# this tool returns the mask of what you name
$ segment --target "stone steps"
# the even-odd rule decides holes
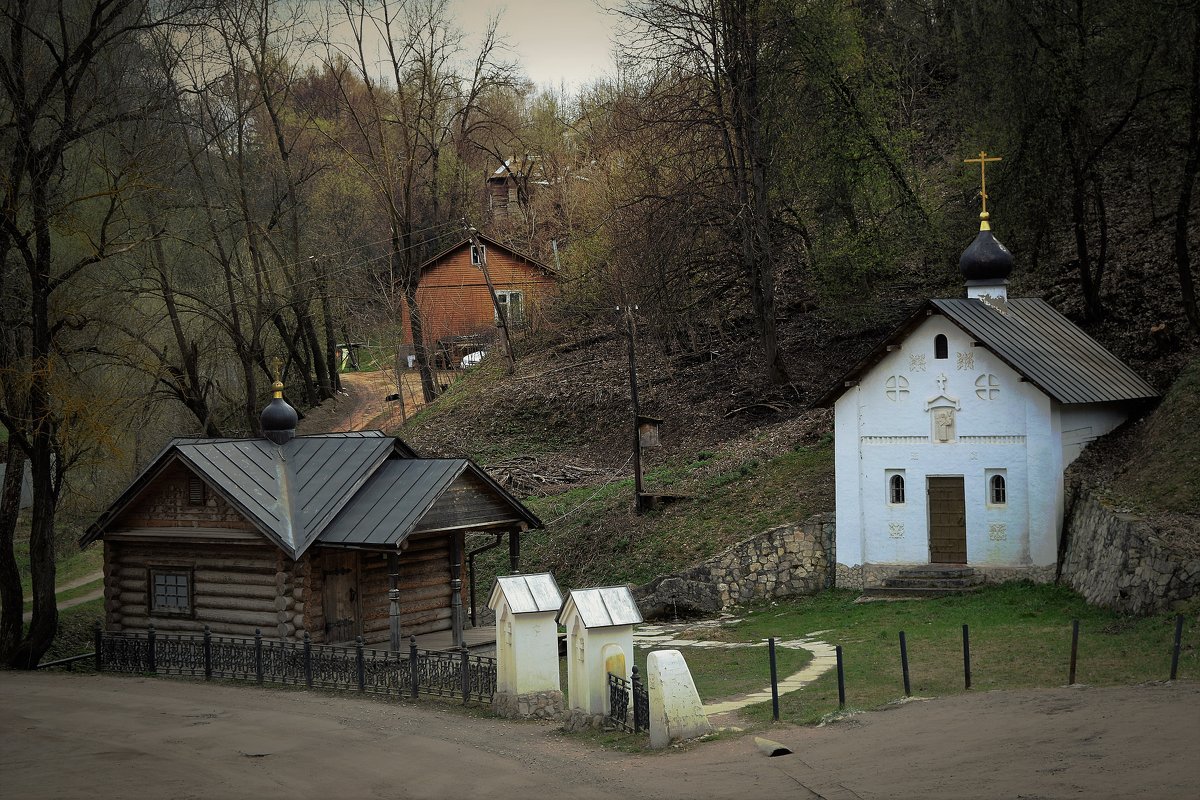
[[[877,598],[929,598],[959,595],[974,592],[982,581],[971,567],[964,565],[932,565],[921,565],[903,569],[895,576],[885,579],[882,586],[869,588],[864,591],[863,596]]]
[[[863,597],[901,599],[910,598],[931,598],[964,595],[977,591],[978,587],[972,586],[953,588],[925,588],[915,587],[911,588],[903,587],[896,588],[883,586],[865,589],[862,594]]]

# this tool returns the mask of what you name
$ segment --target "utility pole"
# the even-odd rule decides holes
[[[468,230],[473,249],[478,255],[480,265],[492,302],[498,321],[503,348],[508,364],[507,374],[512,375],[515,370],[515,360],[509,335],[507,315],[507,310],[501,307],[487,266],[486,250],[479,241],[478,231],[471,225]]]
[[[640,416],[636,360],[636,321],[634,315],[638,306],[626,306],[624,309],[626,321],[626,331],[628,338],[628,355],[632,410],[633,454],[635,489],[635,513],[641,514],[643,510],[643,483],[639,424]],[[616,311],[621,312],[622,308],[618,306]]]

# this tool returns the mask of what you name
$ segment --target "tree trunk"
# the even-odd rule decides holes
[[[11,437],[7,444],[7,455],[5,476],[0,492],[0,605],[0,661],[8,662],[22,637],[23,595],[19,573],[14,555],[15,533],[19,515],[21,490],[26,460],[25,454]]]
[[[1179,198],[1176,210],[1174,236],[1174,252],[1181,289],[1181,300],[1185,314],[1193,330],[1200,333],[1200,308],[1197,304],[1196,292],[1190,264],[1189,231],[1192,197],[1197,173],[1200,168],[1200,2],[1192,2],[1192,61],[1190,75],[1188,134],[1181,178]]]
[[[56,567],[54,534],[58,487],[56,471],[62,468],[55,457],[58,439],[57,414],[53,406],[49,382],[53,353],[49,317],[51,262],[51,243],[48,189],[49,171],[43,162],[33,176],[31,192],[36,247],[34,260],[29,261],[32,349],[32,367],[29,386],[29,406],[33,421],[30,456],[33,499],[30,545],[30,567],[32,582],[33,616],[27,635],[16,647],[9,662],[12,667],[33,669],[51,645],[57,630],[58,618],[55,593]]]

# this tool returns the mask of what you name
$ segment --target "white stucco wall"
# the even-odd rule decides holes
[[[606,714],[608,697],[606,657],[618,648],[624,655],[624,678],[631,681],[634,662],[633,625],[610,626],[587,629],[583,626],[576,611],[562,621],[567,631],[568,685],[568,700],[570,708],[581,710],[588,714]]]
[[[1062,517],[1062,472],[1075,445],[1110,430],[1125,417],[1117,405],[1061,407],[942,316],[933,314],[835,403],[835,442],[838,563],[850,566],[861,564],[921,564],[929,562],[927,478],[937,476],[961,476],[964,480],[967,563],[992,566],[1050,565],[1055,562]],[[937,442],[933,408],[955,408],[953,440]],[[989,477],[997,472],[1004,475],[1008,497],[1003,505],[990,503]],[[903,474],[906,496],[902,505],[889,502],[888,477],[892,472]],[[947,337],[947,359],[936,359],[934,341],[939,333]]]
[[[556,611],[514,614],[506,602],[501,599],[497,613],[497,687],[499,691],[517,695],[560,690]]]

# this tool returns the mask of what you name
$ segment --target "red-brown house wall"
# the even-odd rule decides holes
[[[465,245],[445,256],[424,270],[417,291],[417,301],[422,313],[425,341],[430,345],[443,338],[495,331],[495,311],[481,268],[471,265],[469,246]],[[556,280],[541,269],[494,247],[488,247],[487,254],[489,272],[495,289],[521,291],[525,318],[530,325],[537,325],[541,304],[557,292]],[[403,329],[407,342],[409,329],[406,310],[403,316]]]

